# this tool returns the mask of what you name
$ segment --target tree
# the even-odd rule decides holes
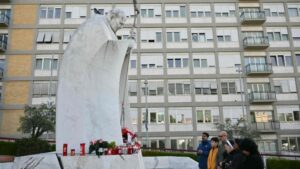
[[[225,120],[225,124],[216,124],[217,129],[218,129],[222,131],[226,131],[228,135],[228,138],[231,139],[236,138],[234,137],[241,138],[254,138],[252,139],[258,138],[256,139],[260,138],[260,133],[255,130],[252,129],[243,118],[238,119],[236,123],[234,125],[231,120],[229,118]]]
[[[55,107],[56,106],[51,103],[49,104],[42,104],[38,106],[32,106],[26,105],[25,108],[25,116],[21,117],[20,120],[20,126],[17,130],[23,132],[21,133],[26,133],[30,134],[31,138],[37,138],[41,136],[44,132],[53,131],[55,131],[55,117],[56,111]]]

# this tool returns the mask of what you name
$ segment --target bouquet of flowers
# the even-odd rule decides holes
[[[89,148],[89,154],[93,153],[95,150],[96,155],[99,157],[104,154],[107,153],[108,149],[111,148],[115,148],[116,146],[115,142],[108,143],[107,141],[103,141],[102,139],[98,140],[97,140],[93,142],[91,140]]]

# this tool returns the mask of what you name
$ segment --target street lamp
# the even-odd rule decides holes
[[[243,71],[240,63],[239,65],[238,63],[237,68],[239,69],[235,70],[239,73],[239,82],[240,90],[242,91],[240,91],[242,106],[242,110],[243,118],[244,126],[246,126],[246,119],[245,112],[244,108],[245,109],[244,99],[243,95],[244,97],[244,90],[242,86],[242,75]]]
[[[146,139],[147,147],[149,147],[149,141],[148,136],[149,138],[148,133],[148,103],[147,99],[148,93],[148,82],[146,78],[144,82],[145,86],[145,93],[144,91],[145,95],[146,110],[145,119],[145,123],[146,135]]]

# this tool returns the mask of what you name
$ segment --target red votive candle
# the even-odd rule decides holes
[[[67,156],[67,149],[68,145],[67,144],[63,144],[63,156]]]
[[[71,156],[75,156],[75,149],[71,149]]]
[[[80,146],[80,156],[85,156],[85,143],[81,143]]]

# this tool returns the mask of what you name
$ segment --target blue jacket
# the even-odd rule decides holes
[[[200,150],[202,150],[202,154],[198,154],[198,160],[200,169],[207,169],[207,161],[210,149],[211,149],[211,145],[209,141],[202,141],[199,145],[197,149],[197,151]]]

